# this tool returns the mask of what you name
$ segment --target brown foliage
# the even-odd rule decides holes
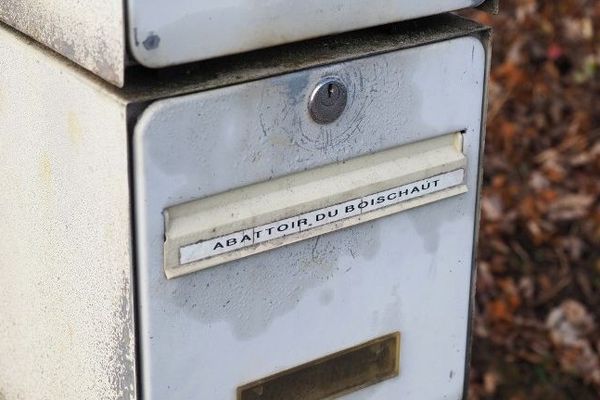
[[[600,108],[600,1],[588,0],[504,0],[502,15],[469,14],[480,21],[494,25],[494,53],[491,79],[480,243],[473,359],[470,395],[471,399],[600,399]]]

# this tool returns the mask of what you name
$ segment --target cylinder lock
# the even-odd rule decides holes
[[[346,86],[342,81],[336,78],[328,78],[318,84],[311,95],[309,102],[309,111],[312,118],[316,123],[323,124],[328,124],[333,122],[339,118],[343,112],[347,104],[347,99],[348,95]]]

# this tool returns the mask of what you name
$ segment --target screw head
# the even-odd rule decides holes
[[[327,78],[319,83],[310,96],[309,105],[309,112],[312,118],[316,123],[323,124],[328,124],[333,122],[339,118],[343,112],[347,104],[347,89],[344,83],[340,80],[336,78]]]

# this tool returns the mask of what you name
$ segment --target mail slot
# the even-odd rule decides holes
[[[365,222],[466,192],[465,178],[466,158],[462,152],[462,133],[455,133],[431,139],[305,171],[165,209],[165,274],[172,277],[224,263]]]
[[[8,283],[0,292],[0,400],[27,399],[319,400],[337,397],[350,400],[414,400],[461,399],[468,370],[470,318],[489,46],[489,29],[450,14],[390,27],[373,28],[196,64],[187,68],[155,72],[140,67],[121,89],[88,75],[9,28],[0,29],[0,170],[5,175],[0,202],[3,213],[0,271]],[[161,25],[158,57],[140,56],[152,64],[192,58],[196,48],[170,56],[170,36],[179,28],[175,18]],[[130,0],[134,29],[142,46],[152,28],[144,8]],[[429,2],[411,2],[410,16],[430,14]],[[208,29],[221,20],[200,24],[192,17],[188,25]],[[473,5],[475,1],[452,1],[452,8]],[[186,10],[206,6],[188,2]]]

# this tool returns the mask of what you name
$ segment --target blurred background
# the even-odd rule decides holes
[[[502,12],[498,17],[476,12],[468,15],[494,27],[494,50],[489,105],[476,304],[470,392],[470,399],[545,399],[600,399],[600,0],[501,0]]]

